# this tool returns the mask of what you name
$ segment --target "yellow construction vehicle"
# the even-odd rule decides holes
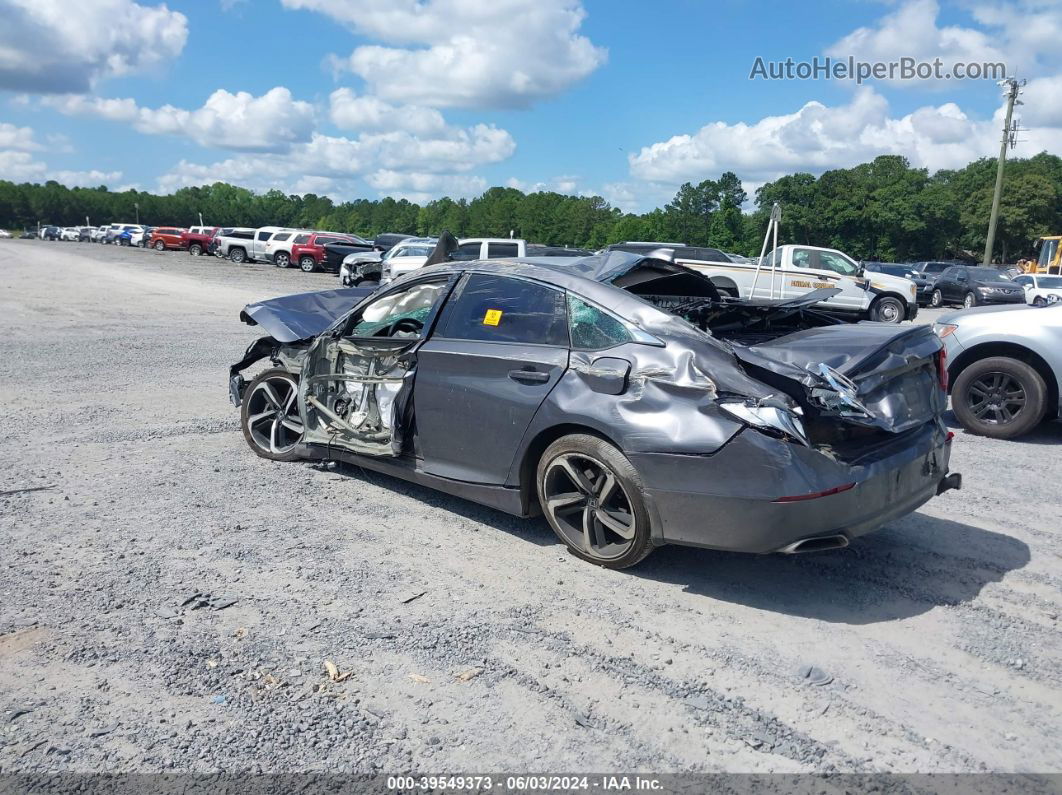
[[[1062,236],[1046,236],[1039,238],[1036,245],[1040,249],[1038,260],[1021,260],[1018,264],[1024,272],[1035,274],[1047,274],[1062,275]]]

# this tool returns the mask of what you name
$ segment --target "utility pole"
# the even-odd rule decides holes
[[[1005,93],[1007,100],[1007,110],[1003,130],[988,231],[983,261],[983,265],[988,267],[991,263],[1000,207],[1006,156],[1008,148],[1013,148],[1016,144],[1015,136],[1016,130],[1012,127],[1014,106],[1021,103],[1018,97],[1025,82],[1011,77],[1003,81],[1000,85],[1005,86]]]
[[[134,205],[136,213],[136,224],[139,225],[139,206],[138,202],[134,202]]]

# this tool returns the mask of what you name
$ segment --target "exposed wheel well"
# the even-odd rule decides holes
[[[732,280],[725,277],[710,277],[712,282],[720,291],[729,293],[735,297],[741,297],[736,283]]]
[[[537,499],[536,471],[539,460],[547,447],[561,437],[573,434],[584,434],[598,437],[620,449],[619,445],[605,434],[595,429],[577,424],[569,423],[550,427],[542,431],[528,444],[518,470],[521,502],[525,515],[535,516],[541,513]]]
[[[984,343],[966,350],[948,364],[949,382],[949,389],[964,369],[982,359],[993,357],[1009,357],[1023,362],[1035,369],[1044,380],[1048,391],[1048,403],[1046,417],[1053,418],[1058,416],[1059,385],[1051,368],[1038,354],[1016,343],[999,342],[995,343]]]

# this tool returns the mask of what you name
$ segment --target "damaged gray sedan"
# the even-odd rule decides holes
[[[585,258],[450,263],[423,268],[377,292],[359,288],[291,296],[249,305],[240,317],[266,332],[230,370],[230,394],[241,410],[243,433],[257,455],[279,461],[300,459],[344,461],[441,490],[523,517],[541,513],[575,556],[614,569],[634,565],[658,546],[670,543],[755,553],[812,551],[839,547],[913,510],[962,481],[948,472],[951,438],[941,419],[946,403],[946,370],[941,343],[929,327],[870,323],[848,324],[809,307],[826,297],[817,292],[795,301],[743,301],[720,295],[710,281],[660,252],[644,256],[617,251]],[[248,383],[241,371],[267,357],[273,365]]]

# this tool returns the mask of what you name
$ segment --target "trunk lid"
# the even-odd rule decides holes
[[[841,422],[900,434],[940,416],[945,407],[946,397],[941,381],[941,342],[928,326],[898,326],[874,323],[859,323],[812,328],[749,346],[733,345],[735,355],[747,364],[800,384],[811,421]]]

